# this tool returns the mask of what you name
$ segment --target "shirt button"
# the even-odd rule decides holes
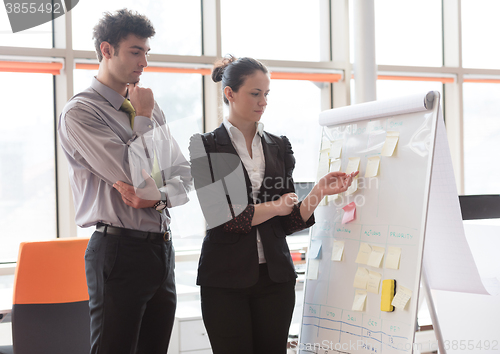
[[[152,126],[150,125],[147,126],[150,128],[152,128]]]
[[[254,168],[253,170],[254,172],[257,171],[257,168]]]

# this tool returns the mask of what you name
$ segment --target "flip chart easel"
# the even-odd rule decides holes
[[[319,119],[323,129],[318,176],[337,169],[344,171],[355,168],[360,170],[359,178],[352,184],[358,186],[339,196],[326,199],[316,212],[316,223],[310,231],[311,240],[310,249],[316,250],[308,255],[302,322],[298,353],[412,353],[419,293],[432,175],[439,173],[433,164],[439,129],[444,129],[440,113],[439,92],[429,92],[424,94],[383,101],[376,101],[322,112]],[[396,280],[396,298],[406,295],[393,312],[381,311],[382,282],[386,279]],[[346,220],[344,207],[354,202],[355,208],[354,220]]]

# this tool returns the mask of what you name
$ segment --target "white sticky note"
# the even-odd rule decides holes
[[[401,248],[397,247],[390,246],[388,249],[385,265],[385,268],[392,269],[399,269],[400,260],[401,254]]]
[[[360,246],[355,263],[363,264],[367,264],[368,262],[368,260],[372,251],[372,249],[370,245],[366,243],[361,243]]]
[[[349,160],[348,164],[346,168],[346,174],[348,174],[359,170],[360,157],[350,157]]]
[[[367,165],[365,175],[365,177],[375,177],[377,176],[379,172],[380,160],[380,156],[372,156],[367,159]]]
[[[372,250],[369,257],[367,264],[373,267],[375,267],[380,268],[382,260],[384,256],[385,252],[385,248],[377,246],[371,246]]]
[[[386,135],[386,139],[382,148],[381,155],[384,156],[392,156],[397,145],[399,138],[399,132],[395,131],[388,131]]]
[[[360,267],[359,266],[356,272],[353,284],[353,287],[362,289],[366,289],[369,277],[369,272],[366,268]]]
[[[308,258],[313,259],[319,259],[322,245],[322,240],[317,240],[312,240],[311,243],[308,253]]]
[[[316,259],[309,259],[308,262],[307,279],[316,280],[318,277],[320,261]]]
[[[342,139],[341,139],[331,142],[330,148],[330,151],[329,155],[330,159],[336,159],[340,158],[343,144],[344,140]]]
[[[342,261],[343,253],[345,245],[343,240],[334,240],[331,260],[334,261]]]
[[[356,290],[355,293],[355,297],[353,302],[352,309],[354,311],[364,311],[365,303],[367,295],[367,292],[362,290]]]
[[[396,294],[393,299],[391,305],[403,311],[406,306],[412,295],[412,291],[411,290],[400,285],[397,285],[397,290]]]
[[[379,273],[370,270],[366,289],[370,292],[377,294],[379,293],[379,288],[382,275]]]

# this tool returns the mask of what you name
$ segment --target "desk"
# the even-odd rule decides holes
[[[4,316],[8,314],[11,312],[12,308],[13,288],[3,288],[1,289],[0,290],[0,323],[6,317]]]

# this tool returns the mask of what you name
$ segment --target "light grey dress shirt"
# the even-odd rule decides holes
[[[69,162],[69,176],[73,194],[77,224],[82,227],[90,227],[100,222],[115,226],[144,231],[162,232],[167,230],[170,220],[167,209],[161,213],[152,208],[135,209],[125,204],[120,194],[113,186],[114,182],[121,181],[140,188],[143,178],[141,173],[142,169],[151,174],[155,154],[161,171],[162,183],[158,190],[166,194],[168,208],[184,204],[188,201],[187,194],[192,187],[192,180],[189,164],[182,154],[167,125],[164,114],[156,102],[153,112],[153,119],[138,115],[134,119],[134,128],[131,127],[128,114],[119,109],[126,98],[93,78],[91,86],[68,101],[61,115],[58,128],[60,142]]]

